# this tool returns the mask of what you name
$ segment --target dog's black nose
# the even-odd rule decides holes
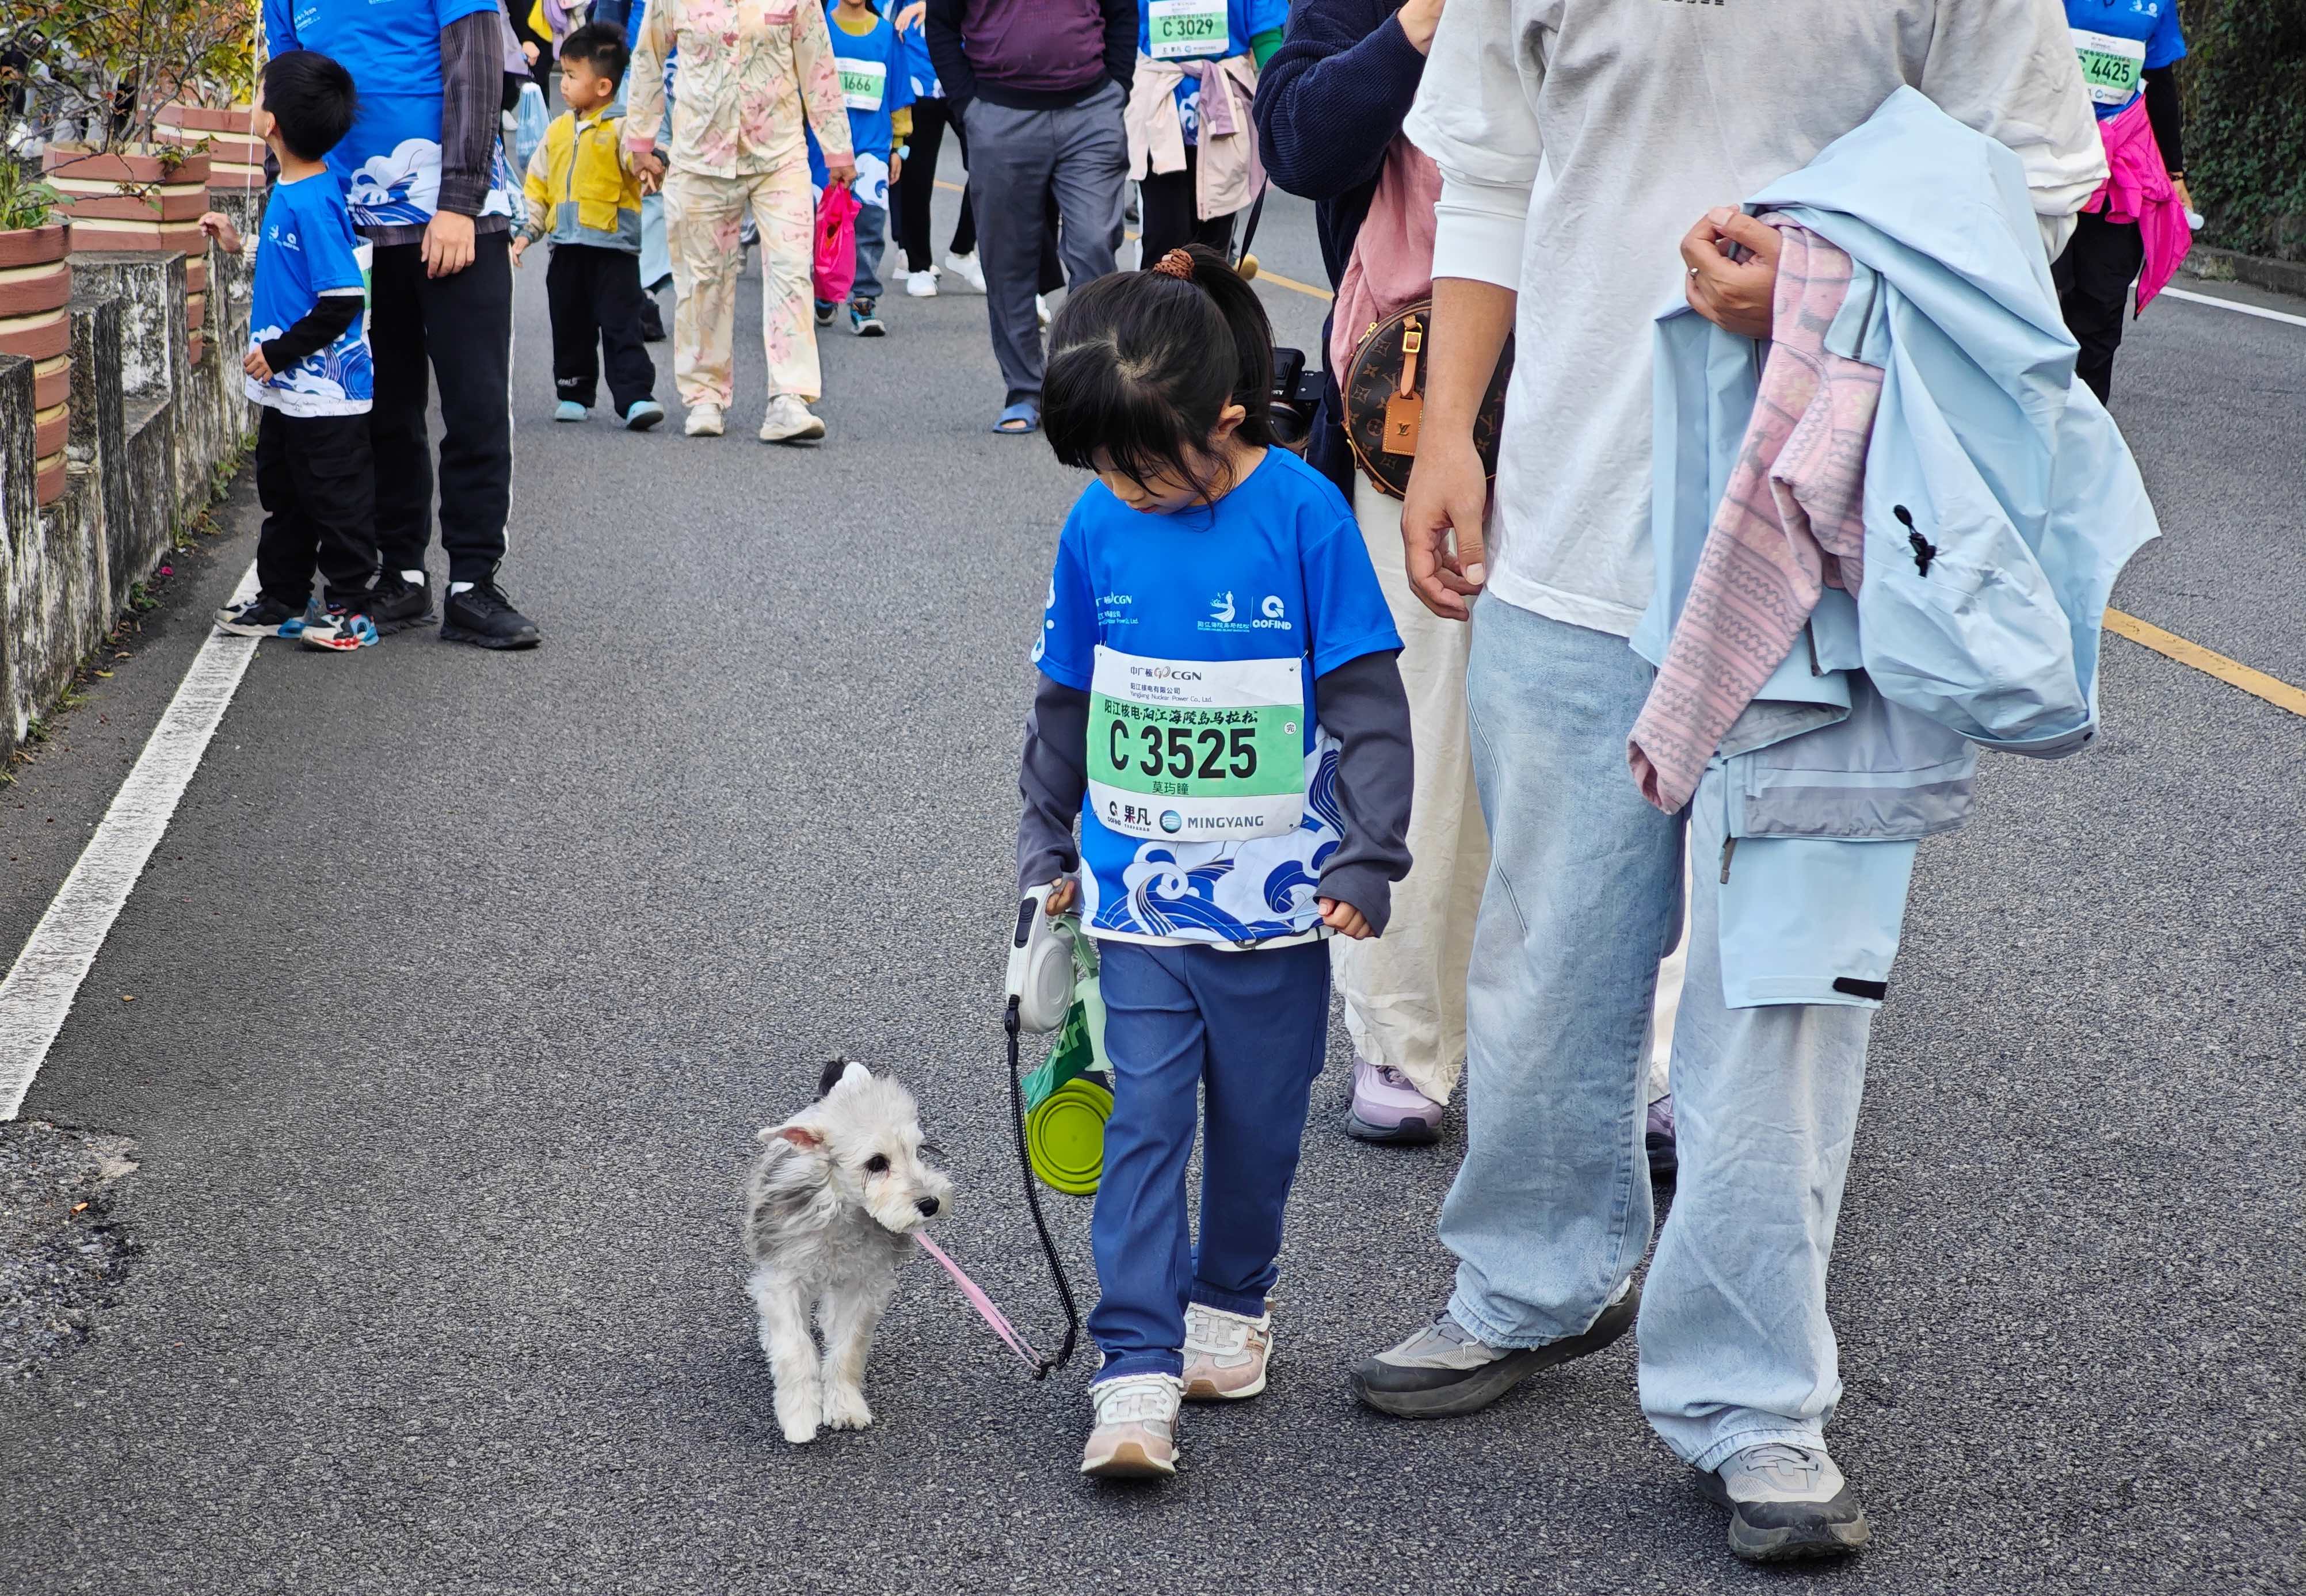
[[[917,1208],[923,1216],[933,1216],[940,1210],[940,1201],[933,1197],[925,1197],[917,1200]]]

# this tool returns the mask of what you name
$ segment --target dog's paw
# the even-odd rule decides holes
[[[873,1415],[860,1389],[828,1387],[824,1393],[824,1421],[829,1430],[863,1430],[873,1423]]]
[[[820,1403],[816,1392],[812,1391],[794,1395],[780,1393],[775,1403],[776,1416],[785,1439],[792,1444],[806,1444],[814,1440],[817,1433],[820,1416]]]

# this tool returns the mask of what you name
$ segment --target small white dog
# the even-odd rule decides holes
[[[742,1227],[750,1291],[759,1313],[761,1346],[773,1373],[775,1413],[789,1442],[808,1443],[820,1427],[859,1430],[873,1422],[862,1389],[863,1372],[875,1329],[894,1292],[898,1263],[910,1251],[910,1234],[951,1206],[952,1182],[923,1159],[936,1151],[923,1141],[915,1098],[903,1085],[852,1060],[836,1057],[825,1066],[816,1101],[785,1122],[757,1132],[764,1146],[745,1183]],[[824,1340],[822,1361],[809,1326],[812,1308]]]

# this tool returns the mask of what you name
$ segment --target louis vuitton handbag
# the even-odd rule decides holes
[[[1418,444],[1423,405],[1424,343],[1431,319],[1431,298],[1415,301],[1371,327],[1360,340],[1340,386],[1345,433],[1359,467],[1379,491],[1397,499],[1405,497]],[[1510,338],[1498,363],[1474,426],[1474,442],[1488,477],[1495,479],[1505,397],[1515,354]]]

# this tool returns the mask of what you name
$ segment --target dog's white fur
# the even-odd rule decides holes
[[[775,1413],[787,1440],[806,1444],[822,1424],[832,1429],[862,1429],[873,1421],[861,1385],[874,1333],[893,1293],[898,1264],[912,1250],[908,1238],[932,1216],[950,1209],[952,1190],[949,1177],[926,1162],[916,1101],[905,1086],[852,1060],[838,1058],[826,1066],[818,1100],[785,1122],[757,1132],[764,1147],[748,1174],[743,1193],[743,1242],[760,1324],[760,1344],[773,1373]],[[822,1360],[809,1327],[812,1308],[825,1341]]]

